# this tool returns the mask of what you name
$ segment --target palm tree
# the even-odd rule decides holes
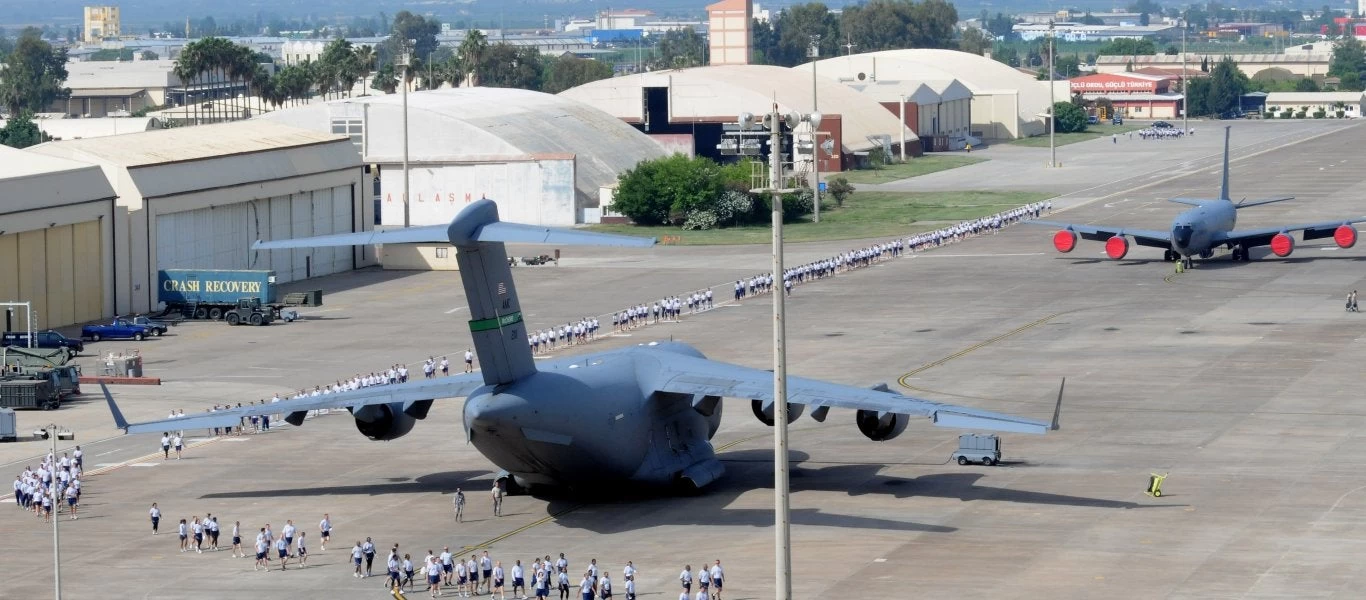
[[[466,84],[472,87],[480,84],[479,70],[488,47],[488,42],[486,37],[481,31],[472,29],[467,34],[457,50],[457,55],[464,70],[469,73],[469,80]]]
[[[374,72],[377,56],[374,47],[369,45],[365,45],[354,48],[354,52],[359,64],[359,75],[362,85],[362,95],[368,95],[366,79]]]
[[[188,118],[188,110],[192,101],[189,89],[191,82],[201,70],[200,65],[201,57],[199,51],[200,47],[197,42],[190,42],[182,50],[176,60],[173,69],[173,73],[181,83],[182,95],[182,104]],[[198,107],[196,104],[196,115],[195,122],[198,123]]]

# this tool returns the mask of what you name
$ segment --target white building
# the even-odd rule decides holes
[[[1305,112],[1305,118],[1313,118],[1316,112],[1323,111],[1328,118],[1335,118],[1338,110],[1343,111],[1343,118],[1361,118],[1366,112],[1362,111],[1366,103],[1366,92],[1271,92],[1266,95],[1265,111],[1270,112],[1290,110],[1294,113]]]

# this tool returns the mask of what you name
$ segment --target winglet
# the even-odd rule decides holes
[[[116,426],[127,433],[129,425],[125,418],[116,404],[105,383],[100,383],[100,387],[113,417]]]
[[[1064,389],[1065,387],[1065,377],[1063,377],[1060,386],[1055,407],[1055,410],[1051,424],[1050,431],[1056,431],[1060,429],[1060,412]]]

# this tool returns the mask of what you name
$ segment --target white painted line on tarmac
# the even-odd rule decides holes
[[[110,451],[106,452],[105,452],[95,455],[97,457],[108,455],[118,451],[122,449],[117,448]]]
[[[461,310],[465,309],[467,307],[456,307],[444,312],[444,314],[452,314]]]
[[[233,437],[229,437],[224,439],[221,441],[228,442],[246,442],[250,440],[247,438]]]
[[[161,463],[153,462],[146,462],[144,463],[134,463],[128,466],[137,467],[156,467]]]

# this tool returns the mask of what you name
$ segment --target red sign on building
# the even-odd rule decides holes
[[[1165,93],[1168,88],[1168,78],[1160,76],[1132,73],[1122,74],[1096,74],[1073,78],[1069,82],[1072,93],[1093,94],[1113,94],[1117,95],[1147,93]]]

